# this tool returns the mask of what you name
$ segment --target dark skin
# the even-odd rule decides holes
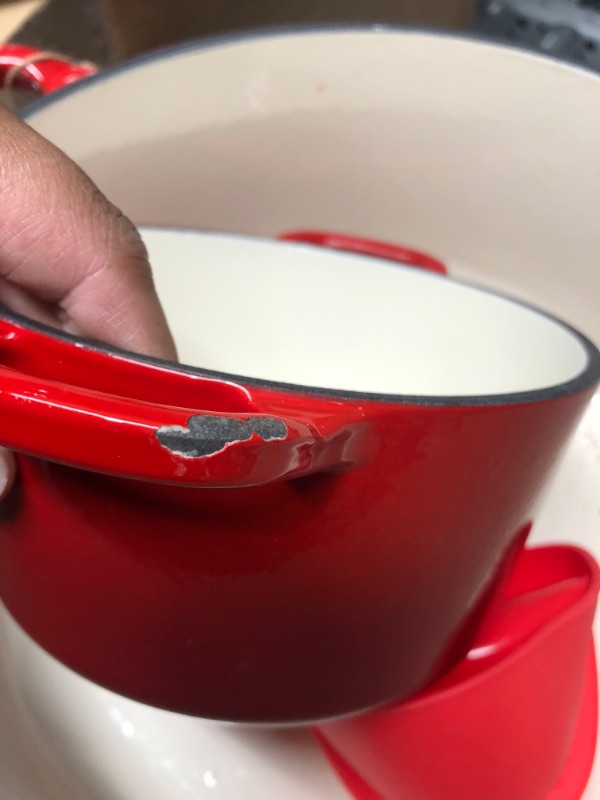
[[[55,327],[140,353],[171,359],[176,359],[175,347],[154,287],[146,250],[134,225],[108,201],[85,174],[60,151],[7,111],[0,109],[0,304]],[[0,498],[10,489],[15,471],[13,455],[0,448]]]

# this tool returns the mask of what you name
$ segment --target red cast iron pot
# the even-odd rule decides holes
[[[440,276],[361,256],[327,252],[307,245],[145,230],[156,274],[157,285],[185,362],[196,352],[203,369],[150,360],[52,331],[5,311],[0,322],[0,442],[19,451],[19,482],[0,510],[0,596],[16,620],[50,653],[93,681],[141,701],[184,713],[235,721],[296,722],[335,717],[404,698],[439,676],[465,653],[484,605],[528,527],[532,504],[599,381],[600,354],[582,335],[537,311]],[[484,343],[493,340],[504,354],[506,390],[443,392],[447,386],[497,386]],[[268,376],[237,377],[252,356],[260,357]],[[433,376],[435,393],[381,391],[384,386],[419,386]],[[210,349],[230,341],[221,372],[214,371]],[[328,386],[311,383],[314,367],[332,377]],[[520,364],[526,383],[514,389],[512,361]],[[527,377],[544,363],[556,379]],[[185,335],[201,335],[186,352]],[[439,364],[430,360],[443,343]],[[302,332],[294,347],[289,331]],[[364,377],[372,364],[377,378]]]
[[[493,598],[469,654],[448,675],[408,702],[359,717],[326,724],[314,733],[356,800],[580,800],[588,780],[594,758],[598,718],[597,674],[591,630],[600,584],[600,571],[592,556],[577,548],[565,545],[528,549],[520,553],[506,582]]]

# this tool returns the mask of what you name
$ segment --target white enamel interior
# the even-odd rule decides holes
[[[447,263],[452,273],[510,293],[551,310],[600,342],[600,225],[598,221],[600,79],[594,75],[522,52],[448,37],[400,32],[345,32],[270,37],[188,52],[128,70],[56,101],[30,116],[29,122],[78,161],[110,197],[138,222],[274,236],[287,229],[313,227],[387,239],[432,252]],[[284,797],[289,800],[350,800],[307,734],[264,733],[224,728],[141,706],[89,685],[44,654],[5,616],[0,633],[0,766],[3,800],[140,800],[228,800]],[[600,397],[595,396],[541,505],[534,527],[534,542],[565,541],[581,544],[600,559]],[[582,800],[600,798],[600,761],[597,765]]]
[[[235,374],[288,383],[379,394],[449,396],[509,394],[546,388],[575,379],[585,368],[589,357],[581,341],[567,328],[541,313],[486,291],[419,270],[371,258],[305,246],[220,234],[144,229],[142,234],[149,250],[158,291],[183,363]]]
[[[447,262],[453,274],[502,288],[560,315],[600,342],[599,294],[591,289],[600,250],[597,198],[600,175],[598,76],[523,52],[424,33],[348,31],[260,37],[173,55],[114,75],[33,114],[28,121],[80,163],[112,200],[137,222],[272,236],[289,229],[316,228],[386,239],[430,252]]]

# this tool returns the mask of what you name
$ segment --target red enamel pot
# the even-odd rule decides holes
[[[145,228],[157,286],[185,366],[143,358],[52,331],[5,311],[1,316],[0,442],[19,451],[19,482],[0,512],[0,596],[13,616],[33,638],[61,661],[97,683],[146,703],[204,717],[253,722],[302,722],[354,713],[412,695],[451,667],[467,652],[483,608],[529,526],[533,504],[600,380],[600,354],[585,337],[553,317],[507,298],[443,276],[367,256],[326,250],[313,245]]]
[[[424,692],[402,704],[359,717],[327,723],[316,731],[317,738],[356,800],[578,800],[584,791],[594,758],[598,717],[598,686],[591,629],[600,585],[600,571],[594,559],[586,552],[572,546],[553,546],[523,550],[507,580],[492,600],[470,651],[452,671]]]

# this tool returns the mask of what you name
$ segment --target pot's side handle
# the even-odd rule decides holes
[[[254,486],[317,472],[341,469],[363,461],[363,436],[365,429],[361,409],[344,403],[285,397],[273,404],[268,393],[253,390],[215,376],[187,375],[166,364],[150,362],[77,344],[32,329],[23,323],[0,316],[0,444],[23,453],[84,469],[146,480],[213,488]]]
[[[365,255],[416,267],[443,275],[447,275],[448,271],[444,264],[436,258],[428,254],[401,245],[370,239],[325,231],[303,230],[285,232],[277,238],[283,241],[297,242]]]
[[[28,46],[17,44],[5,44],[0,47],[0,89],[29,91],[39,95],[44,95],[55,91],[97,72],[97,67],[91,63],[81,62],[73,62],[58,54],[38,50]]]
[[[131,478],[207,488],[224,488],[256,486],[324,471],[338,470],[356,465],[364,431],[360,421],[334,417],[314,423],[307,414],[306,419],[266,413],[230,413],[161,406],[30,377],[10,368],[0,367],[0,443],[22,453],[84,469]]]

